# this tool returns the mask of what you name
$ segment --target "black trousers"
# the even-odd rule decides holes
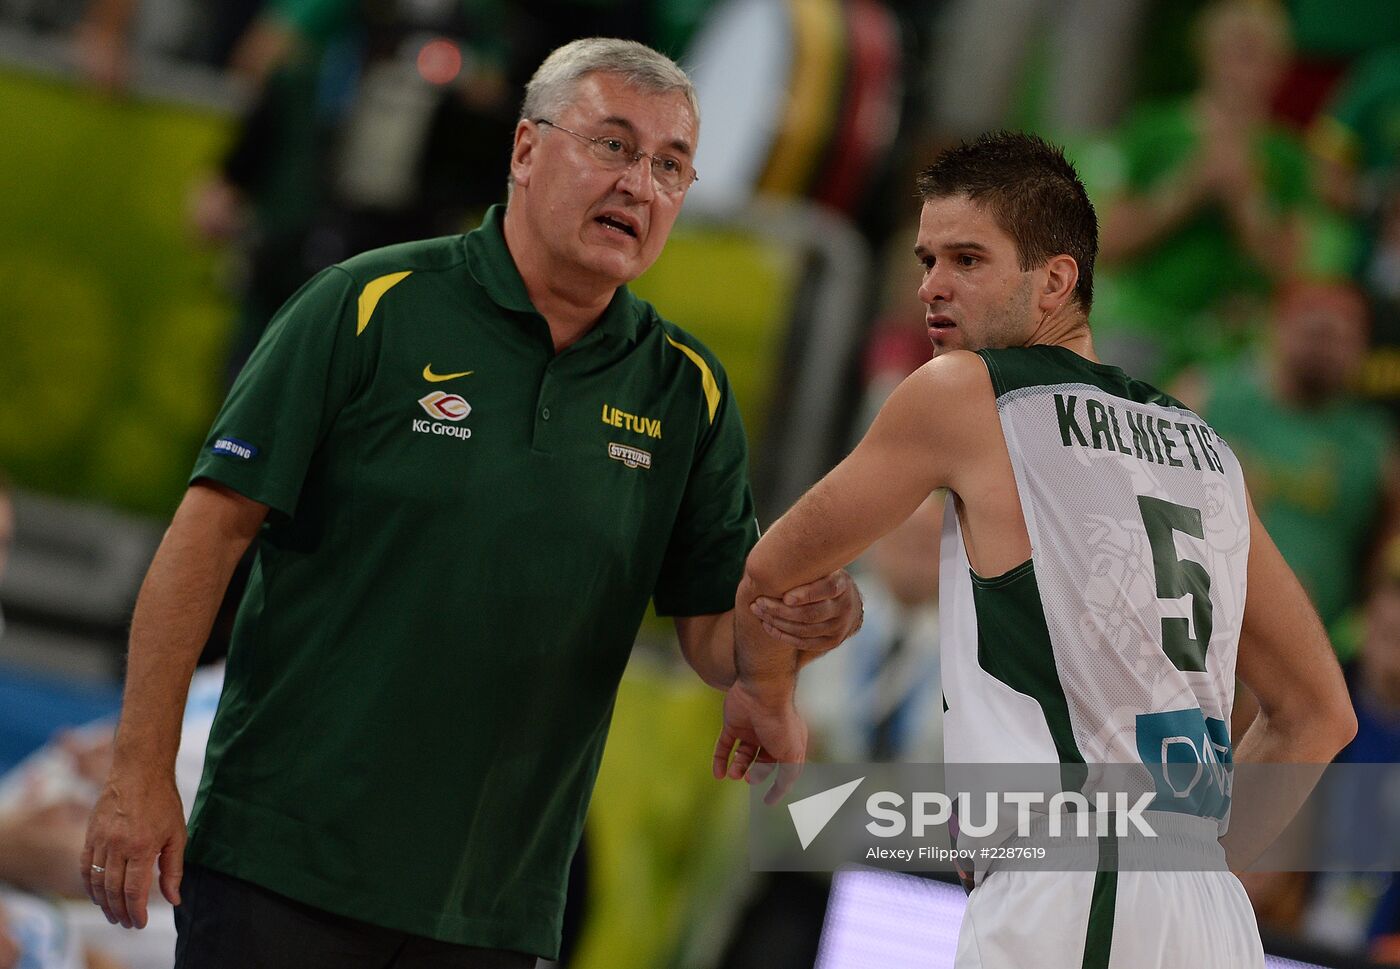
[[[287,898],[259,886],[198,865],[185,866],[181,887],[182,904],[175,909],[177,940],[174,969],[534,969],[536,956],[507,950],[478,948],[433,940],[339,916]]]

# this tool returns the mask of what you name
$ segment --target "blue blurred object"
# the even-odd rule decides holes
[[[58,729],[84,724],[103,717],[115,716],[120,706],[120,687],[72,681],[57,676],[40,674],[0,663],[0,774],[4,773],[45,742]]]
[[[19,947],[20,957],[14,969],[77,969],[84,964],[79,940],[72,930],[64,914],[54,901],[0,888],[0,907],[4,910],[8,923],[8,931]]]

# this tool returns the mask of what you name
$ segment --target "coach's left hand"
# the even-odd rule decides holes
[[[767,634],[786,645],[802,650],[800,661],[804,663],[838,646],[858,630],[863,622],[863,601],[854,579],[844,570],[838,570],[825,577],[786,592],[782,598],[759,597],[749,606]]]

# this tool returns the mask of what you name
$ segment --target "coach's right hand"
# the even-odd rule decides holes
[[[129,928],[144,928],[147,923],[147,902],[155,866],[159,860],[161,893],[173,905],[178,905],[186,834],[185,813],[171,772],[159,777],[139,770],[125,770],[118,764],[109,775],[90,819],[81,861],[81,876],[89,898],[102,909],[109,922]]]

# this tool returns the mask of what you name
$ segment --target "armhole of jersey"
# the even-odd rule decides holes
[[[988,372],[989,378],[992,384],[995,398],[999,400],[1006,391],[1006,385],[995,361],[987,350],[979,350],[975,352],[982,361]]]

